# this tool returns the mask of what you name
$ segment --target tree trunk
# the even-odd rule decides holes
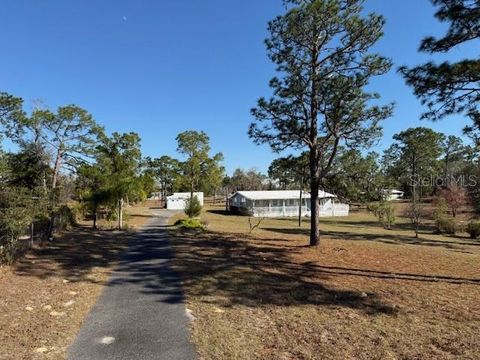
[[[310,238],[310,246],[318,246],[320,241],[319,236],[319,226],[318,222],[319,216],[319,204],[318,199],[319,187],[318,170],[317,151],[315,146],[314,148],[310,150],[310,157],[309,161],[310,173],[310,192],[311,200],[310,213],[311,217]]]
[[[415,238],[418,238],[419,226],[418,227],[419,218],[418,199],[417,195],[416,184],[415,184],[413,188],[413,207],[412,209],[414,213],[413,213],[415,232]]]
[[[58,177],[61,164],[62,156],[62,151],[60,147],[57,152],[54,168],[53,172],[52,185],[52,196],[51,200],[52,202],[51,207],[52,205],[52,211],[50,215],[50,222],[48,230],[48,240],[53,241],[54,224],[55,218],[54,211],[56,199],[55,200],[56,196],[55,190],[57,186]]]
[[[228,213],[229,209],[229,203],[228,198],[229,190],[226,186],[225,191],[225,204],[226,210]]]
[[[192,178],[190,193],[190,201],[192,201],[194,196],[194,182]]]
[[[166,185],[163,181],[161,184],[160,198],[160,202],[162,207],[166,207]]]
[[[318,197],[319,187],[318,183],[316,179],[312,179],[311,184],[311,217],[310,246],[315,246],[319,245],[320,241],[319,236],[319,228],[318,224],[319,214],[319,210]]]
[[[93,213],[93,230],[96,230],[97,228],[97,217],[98,215],[97,206],[95,205]]]
[[[448,176],[449,170],[448,172],[449,162],[449,155],[447,154],[445,158],[445,163],[444,178],[445,184],[448,186],[450,186],[450,178]]]
[[[319,227],[318,225],[319,209],[318,199],[319,181],[320,176],[319,171],[318,135],[318,100],[317,96],[318,72],[318,65],[317,61],[319,50],[315,44],[311,49],[310,58],[311,63],[310,76],[310,87],[309,124],[309,138],[310,144],[309,161],[310,175],[311,209],[310,245],[311,246],[315,246],[319,245]]]
[[[298,222],[298,226],[301,227],[302,223],[302,205],[303,197],[302,199],[303,193],[303,177],[301,183],[302,184],[300,188],[299,205],[299,213]]]
[[[32,221],[30,225],[30,248],[33,248],[34,244],[34,222]]]
[[[52,185],[52,189],[55,189],[57,184],[59,171],[61,164],[62,155],[62,151],[59,149],[57,152],[54,168],[53,172]]]
[[[124,204],[123,196],[119,201],[119,206],[118,223],[118,229],[121,230],[123,229],[123,202]]]

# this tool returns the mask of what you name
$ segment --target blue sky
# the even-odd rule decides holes
[[[267,35],[266,22],[284,11],[280,0],[141,0],[104,0],[100,1],[62,0],[0,0],[0,32],[2,36],[2,50],[0,58],[0,90],[25,98],[28,109],[34,99],[40,99],[51,108],[73,103],[86,108],[109,131],[135,131],[141,135],[144,154],[154,157],[164,155],[177,156],[175,138],[179,132],[190,129],[203,130],[210,134],[213,152],[223,151],[228,173],[239,167],[255,167],[264,172],[275,156],[267,146],[255,146],[247,136],[247,128],[252,119],[249,110],[260,96],[269,95],[268,82],[274,74],[274,68],[267,58],[263,41]],[[390,145],[392,134],[412,126],[428,126],[448,134],[460,135],[467,121],[459,117],[452,117],[437,123],[418,120],[423,108],[395,70],[400,65],[414,65],[430,58],[417,53],[419,42],[426,35],[443,33],[445,26],[433,18],[434,9],[428,0],[366,0],[366,10],[383,14],[387,20],[384,37],[376,46],[374,50],[392,59],[396,65],[389,74],[373,81],[371,87],[381,94],[384,102],[396,101],[395,115],[384,123],[384,138],[374,150],[378,151]],[[470,43],[439,59],[455,59],[478,55],[478,50]]]

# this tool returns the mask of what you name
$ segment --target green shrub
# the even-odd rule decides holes
[[[433,217],[437,222],[437,220],[446,218],[448,215],[448,205],[446,199],[442,197],[439,197],[437,201],[436,208],[433,213]]]
[[[471,221],[467,226],[467,231],[472,239],[478,239],[480,236],[480,221]]]
[[[61,205],[55,212],[55,229],[62,230],[68,230],[77,225],[77,222],[76,215],[72,209],[66,205]]]
[[[32,202],[31,195],[20,189],[14,189],[12,188],[7,191],[0,193],[0,263],[12,263],[23,253],[22,244],[20,238],[28,234],[29,227],[34,218],[35,209]]]
[[[367,211],[368,211],[375,214],[376,215],[378,210],[379,204],[377,203],[371,203],[367,205]]]
[[[444,217],[436,220],[437,228],[440,233],[445,233],[450,235],[454,235],[459,231],[459,227],[455,220],[452,218]]]
[[[380,222],[386,229],[390,229],[395,222],[395,215],[393,206],[388,202],[382,201],[375,204],[369,204],[367,207],[368,211],[372,212],[376,216],[377,216]]]
[[[174,225],[180,228],[187,229],[196,229],[203,230],[205,229],[205,225],[203,225],[199,219],[193,218],[187,218],[185,219],[180,219],[176,221]]]
[[[194,198],[189,199],[186,201],[186,205],[184,211],[186,215],[190,218],[198,217],[201,213],[202,207],[199,200],[196,195],[192,197]]]
[[[81,202],[77,202],[72,204],[71,204],[70,208],[73,215],[75,219],[76,224],[79,220],[87,218],[86,217],[86,215],[90,209],[87,209],[86,204]]]

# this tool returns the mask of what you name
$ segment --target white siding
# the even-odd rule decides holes
[[[271,198],[273,194],[267,194],[266,199],[261,199],[257,191],[255,192],[256,198],[253,200],[246,198],[242,192],[238,192],[229,199],[230,210],[246,215],[251,215],[255,217],[297,217],[299,212],[299,198],[294,198],[288,197],[283,199],[279,198],[273,199]],[[343,216],[348,216],[349,212],[349,204],[337,203],[334,194],[332,197],[320,198],[319,203],[320,207],[319,212],[320,217]],[[302,216],[310,216],[310,198],[302,198]],[[291,190],[284,195],[291,196]],[[276,195],[281,195],[279,190]],[[299,191],[294,193],[299,194]]]
[[[172,195],[167,197],[167,209],[172,210],[184,210],[186,205],[187,200],[190,198],[191,194],[189,193],[175,193]],[[199,201],[202,206],[204,205],[204,199],[203,192],[198,192],[194,193],[194,195]]]

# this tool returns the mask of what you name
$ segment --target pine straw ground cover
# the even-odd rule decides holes
[[[391,230],[381,228],[374,217],[364,213],[352,214],[349,218],[321,219],[322,238],[320,248],[307,248],[308,222],[299,229],[295,219],[266,219],[252,235],[248,235],[248,218],[226,215],[218,208],[209,208],[201,217],[209,225],[206,232],[172,231],[172,245],[176,254],[175,267],[182,276],[188,305],[196,319],[192,325],[192,337],[203,359],[480,359],[480,242],[464,238],[446,237],[423,232],[418,240],[414,238],[405,218]]]
[[[0,360],[43,359],[65,359],[67,350],[80,327],[85,316],[98,297],[110,273],[128,244],[131,232],[103,231],[93,231],[86,224],[58,237],[54,241],[42,248],[38,247],[31,251],[15,265],[10,267],[0,267]],[[129,224],[130,228],[138,227],[148,219],[149,205],[130,208]]]

